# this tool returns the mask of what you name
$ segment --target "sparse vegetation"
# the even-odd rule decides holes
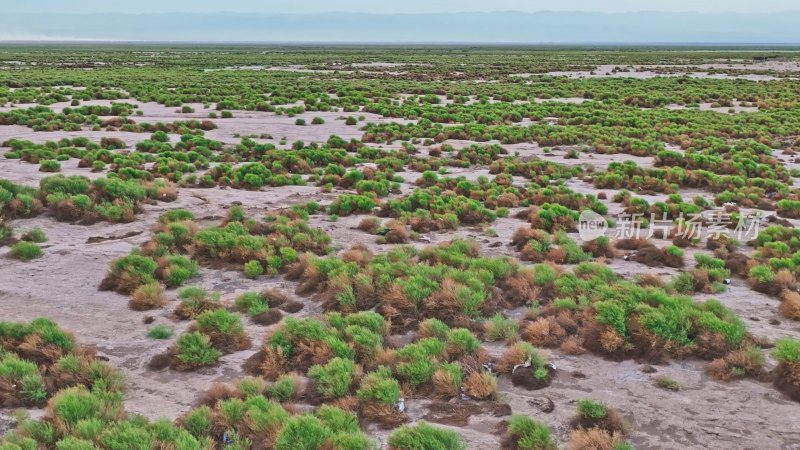
[[[152,327],[147,331],[147,337],[151,339],[166,339],[170,338],[174,334],[174,330],[166,325],[160,324]]]
[[[502,448],[555,449],[548,424],[570,448],[625,449],[630,433],[643,433],[653,443],[664,427],[629,428],[617,409],[592,399],[577,400],[577,417],[532,414],[528,407],[546,412],[566,384],[603,390],[629,417],[639,413],[632,398],[697,430],[673,400],[708,406],[683,365],[677,382],[663,369],[672,360],[704,360],[704,370],[732,405],[747,402],[751,379],[771,382],[791,399],[800,401],[800,344],[782,337],[800,317],[800,232],[792,224],[800,215],[800,194],[795,186],[798,140],[797,52],[791,48],[593,49],[491,47],[385,48],[232,46],[21,46],[5,45],[0,81],[0,145],[8,179],[0,179],[0,247],[7,256],[0,275],[9,279],[1,294],[9,317],[27,316],[29,307],[71,321],[85,313],[87,348],[47,319],[0,325],[0,407],[44,409],[41,420],[20,416],[0,444],[5,449],[377,448],[360,427],[387,429],[389,449],[466,448],[457,430],[481,416],[498,428],[469,430],[503,437]],[[228,385],[216,383],[174,422],[124,412],[123,379],[104,359],[156,352],[146,370],[204,370],[180,378],[205,380],[243,370],[250,376]],[[764,406],[750,401],[753,414],[731,415],[713,438],[693,432],[698,448],[731,441],[750,448],[786,444],[791,414],[782,402],[770,402],[771,436],[749,432]],[[599,224],[634,226],[639,236],[612,232],[587,241],[579,232],[584,211],[596,212]],[[596,356],[619,362],[620,374],[599,381],[581,363]],[[505,388],[509,381],[517,388],[542,391],[527,404],[512,400]],[[633,361],[659,367],[652,379],[629,373]],[[141,382],[124,392],[141,413]],[[647,381],[630,394],[613,390],[633,378]],[[253,329],[265,334],[254,355],[250,351]],[[96,262],[109,267],[97,293]],[[148,395],[158,399],[167,388],[156,382]],[[654,407],[642,388],[667,401]],[[550,362],[564,361],[570,373]]]
[[[42,254],[41,248],[33,242],[21,241],[10,248],[9,256],[24,262],[40,257]]]

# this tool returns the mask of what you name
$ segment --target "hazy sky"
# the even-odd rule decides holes
[[[582,11],[615,12],[654,10],[665,11],[731,12],[771,12],[800,9],[796,0],[608,0],[559,0],[555,1],[525,0],[408,0],[388,2],[384,0],[160,0],[115,1],[111,0],[80,0],[76,1],[54,0],[0,0],[0,13],[74,13],[211,12],[221,11],[275,13],[307,13],[339,11],[381,13],[418,13],[468,11],[472,12],[487,11]]]

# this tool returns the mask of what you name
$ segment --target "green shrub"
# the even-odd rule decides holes
[[[550,265],[544,264],[535,264],[534,267],[534,280],[535,284],[542,286],[555,279],[556,275],[555,271]]]
[[[340,306],[345,307],[355,307],[355,294],[352,286],[346,286],[341,293],[337,294],[336,299],[340,305]]]
[[[754,279],[760,283],[768,283],[773,281],[775,275],[769,267],[764,265],[760,265],[751,268],[749,273],[750,277]]]
[[[474,352],[480,345],[480,341],[466,329],[462,328],[451,330],[448,335],[448,351],[452,353],[454,349],[456,354],[464,354]]]
[[[399,400],[401,393],[399,383],[391,375],[391,370],[384,366],[380,366],[376,371],[368,374],[362,378],[360,389],[358,390],[357,394],[360,399],[371,401],[387,406],[392,406]]]
[[[61,165],[57,161],[53,160],[42,160],[40,164],[40,172],[59,172],[61,169]]]
[[[150,328],[147,333],[147,337],[151,339],[167,339],[173,336],[174,330],[168,326],[163,324],[159,324]]]
[[[301,415],[290,418],[278,435],[274,446],[279,449],[296,450],[319,449],[332,434],[321,421],[315,417],[310,415]]]
[[[775,347],[771,353],[772,357],[780,363],[795,363],[800,362],[800,341],[789,338],[783,338],[778,340]]]
[[[219,304],[219,293],[208,293],[205,289],[194,286],[190,286],[180,289],[178,292],[178,296],[181,301],[181,308],[186,312],[188,316],[192,317],[211,306],[215,306]]]
[[[211,430],[211,409],[207,406],[203,405],[194,409],[187,413],[183,420],[185,428],[191,433],[191,435],[198,439],[208,436]]]
[[[136,282],[137,285],[147,284],[155,281],[154,275],[157,265],[153,259],[133,253],[118,259],[112,263],[111,270],[112,274],[120,275],[125,274]]]
[[[20,241],[13,246],[12,246],[9,252],[9,256],[22,261],[28,261],[40,257],[42,254],[41,248],[35,243],[24,241]]]
[[[234,426],[242,420],[246,412],[245,402],[238,398],[232,398],[219,401],[215,409],[219,412],[223,419],[224,423],[230,426]]]
[[[658,386],[668,390],[677,391],[681,390],[683,387],[681,383],[675,380],[668,376],[664,375],[665,376],[660,376],[656,378],[656,383]]]
[[[95,440],[105,428],[106,424],[100,418],[90,418],[79,421],[74,427],[74,432],[79,438],[90,440]]]
[[[581,417],[595,419],[600,419],[606,417],[607,413],[607,407],[605,404],[589,399],[579,399],[578,402],[578,413]]]
[[[438,356],[444,348],[444,343],[438,339],[432,338],[424,339],[412,344],[408,344],[397,352],[397,356],[403,360],[397,366],[397,373],[406,378],[414,386],[430,380],[438,365],[430,357],[434,355]]]
[[[667,248],[667,253],[668,253],[673,256],[678,257],[683,257],[684,253],[684,251],[678,247],[673,245],[668,247]]]
[[[679,293],[686,294],[690,294],[694,292],[694,280],[692,274],[687,272],[681,272],[674,275],[670,283],[673,289]]]
[[[215,310],[206,310],[199,314],[196,318],[199,330],[204,333],[209,333],[216,332],[228,336],[238,336],[244,334],[244,328],[239,313],[232,313],[223,307]]]
[[[75,425],[80,421],[86,419],[100,418],[103,405],[103,401],[92,393],[87,391],[84,387],[80,386],[62,390],[51,399],[53,412],[56,418],[63,420],[67,425]]]
[[[122,421],[114,424],[103,432],[100,436],[100,443],[106,448],[140,450],[148,450],[153,448],[152,437],[150,433],[143,427],[137,426],[127,421]]]
[[[57,442],[56,447],[57,450],[93,450],[97,449],[93,442],[89,440],[80,439],[73,436],[68,436],[63,439]]]
[[[164,213],[159,216],[159,223],[168,223],[184,221],[191,221],[195,219],[194,213],[184,209],[174,209]]]
[[[420,324],[419,329],[425,329],[427,333],[439,339],[446,339],[448,334],[450,331],[449,327],[446,324],[439,320],[434,318],[430,318],[425,320]]]
[[[424,421],[420,421],[415,425],[404,425],[400,428],[394,431],[388,438],[387,442],[390,447],[398,449],[409,450],[460,450],[468,447],[457,431],[446,430],[431,425]]]
[[[509,339],[517,335],[518,325],[515,321],[505,318],[501,313],[497,313],[485,324],[487,338],[492,340]]]
[[[268,300],[256,292],[246,292],[235,299],[234,305],[239,312],[244,312],[252,316],[259,314],[269,309]]]
[[[247,415],[250,420],[248,427],[255,432],[261,434],[270,434],[276,431],[289,420],[289,414],[280,405],[261,396],[254,396],[246,399],[246,405],[248,409]]]
[[[298,257],[297,251],[292,248],[286,247],[280,247],[279,251],[284,264],[290,264],[295,263]]]
[[[242,378],[236,381],[236,385],[239,391],[246,398],[257,396],[261,396],[264,391],[265,387],[265,383],[263,379],[259,377],[245,377],[247,378]]]
[[[339,433],[360,433],[358,418],[355,413],[343,411],[342,409],[328,405],[323,405],[316,411],[315,416],[330,430]]]
[[[281,402],[288,401],[294,395],[296,386],[293,377],[286,375],[280,377],[278,381],[272,385],[266,388],[266,394],[271,398],[273,398]]]
[[[555,309],[560,309],[572,311],[578,311],[579,307],[573,298],[558,298],[553,300],[551,307]]]
[[[517,445],[520,449],[543,450],[556,450],[557,446],[551,436],[549,428],[544,424],[523,415],[515,414],[509,420],[508,433],[517,439]]]
[[[218,350],[214,349],[211,344],[207,335],[197,332],[182,334],[177,341],[177,358],[191,366],[199,367],[212,365],[216,364],[221,354]]]
[[[33,402],[43,402],[47,397],[47,391],[43,379],[39,373],[31,373],[22,377],[20,387],[20,392],[22,392],[27,399]]]
[[[199,271],[199,266],[197,262],[183,256],[177,255],[169,255],[167,258],[167,267],[164,271],[166,279],[164,280],[168,286],[174,287],[182,284],[192,277],[196,276]]]
[[[42,243],[47,241],[47,238],[44,232],[39,228],[35,228],[22,235],[21,239],[25,241],[36,243]]]
[[[308,376],[316,381],[318,385],[318,391],[327,398],[338,398],[347,394],[351,383],[354,369],[354,364],[352,360],[337,357],[332,359],[324,366],[318,365],[312,366],[308,371]]]
[[[250,278],[254,279],[261,275],[264,271],[263,267],[259,261],[255,260],[252,260],[244,265],[244,270],[246,275]]]

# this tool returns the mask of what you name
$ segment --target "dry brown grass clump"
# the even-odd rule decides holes
[[[741,253],[733,253],[728,255],[725,259],[725,267],[730,270],[732,275],[743,277],[747,276],[749,258],[745,255]]]
[[[154,309],[162,306],[166,304],[167,300],[164,296],[162,286],[157,282],[153,282],[139,286],[133,293],[128,305],[131,310],[141,311]]]
[[[432,337],[441,338],[445,338],[447,333],[444,333],[439,324],[435,319],[427,319],[419,323],[417,330],[414,336],[414,340],[418,340]]]
[[[503,290],[502,299],[506,307],[512,308],[528,304],[540,298],[543,289],[535,285],[533,281],[533,276],[528,277],[524,270],[512,274],[508,276],[499,283],[499,287]]]
[[[514,366],[525,363],[530,354],[530,350],[527,346],[520,343],[517,343],[507,349],[501,357],[496,363],[495,367],[498,372],[503,373],[510,373],[513,369]]]
[[[405,225],[401,222],[394,220],[390,220],[386,225],[390,230],[385,234],[384,238],[386,243],[393,244],[397,244],[406,243],[408,240],[408,234]]]
[[[157,188],[156,199],[160,201],[171,202],[176,200],[178,196],[178,192],[177,188],[173,183],[169,182],[165,182],[165,186],[160,186]]]
[[[269,308],[269,309],[258,314],[254,316],[252,316],[252,320],[256,323],[260,325],[267,326],[275,324],[280,322],[282,318],[282,312],[277,308]]]
[[[513,234],[511,238],[511,244],[515,247],[517,251],[521,251],[528,243],[531,240],[538,240],[544,238],[544,234],[543,231],[534,229],[529,227],[519,227]]]
[[[440,397],[446,399],[453,398],[459,395],[460,391],[460,386],[452,373],[437,368],[432,377],[432,381],[435,393]]]
[[[265,380],[273,381],[277,380],[279,376],[283,374],[285,370],[284,369],[288,359],[284,353],[282,347],[274,348],[270,346],[267,346],[262,350],[263,354],[263,358],[258,368],[258,373],[264,376]]]
[[[682,252],[679,254],[673,253],[669,247],[666,247],[661,249],[662,256],[663,260],[663,264],[669,267],[680,268],[684,266],[684,260]]]
[[[521,337],[535,346],[546,347],[555,347],[561,344],[566,335],[566,331],[557,321],[553,316],[539,317],[534,321],[527,324],[521,332]]]
[[[800,362],[789,362],[781,361],[774,370],[774,384],[777,389],[785,393],[793,400],[800,402]]]
[[[497,202],[497,206],[510,208],[513,207],[518,207],[520,202],[519,197],[513,193],[507,192],[498,196]]]
[[[360,266],[360,267],[364,267],[373,258],[373,254],[369,251],[363,243],[355,243],[351,248],[347,250],[342,253],[341,258],[345,262],[354,262]]]
[[[309,255],[305,254],[300,254],[296,262],[288,266],[286,272],[284,276],[287,280],[294,281],[300,280],[308,266]]]
[[[406,422],[407,418],[405,414],[401,412],[392,406],[370,401],[362,401],[360,404],[360,417],[371,422],[378,423],[384,429],[393,429]]]
[[[638,282],[641,286],[646,287],[655,287],[667,290],[667,283],[664,282],[661,277],[655,274],[649,273],[645,273],[640,276]]]
[[[251,338],[245,333],[233,335],[216,330],[208,329],[199,329],[204,335],[208,336],[211,343],[214,348],[220,351],[224,354],[228,354],[249,349],[252,345]]]
[[[669,247],[659,249],[659,248],[652,244],[648,243],[648,244],[640,246],[631,257],[631,260],[644,264],[650,267],[657,267],[663,265],[671,267],[679,268],[684,266],[683,256],[670,252]]]
[[[572,450],[614,450],[618,446],[625,443],[625,439],[623,434],[618,432],[612,433],[599,428],[584,429],[586,428],[579,428],[570,434],[570,438],[567,449]]]
[[[207,391],[200,395],[200,396],[196,403],[199,405],[204,405],[212,407],[220,401],[222,401],[241,396],[236,389],[222,382],[213,382]]]
[[[792,320],[800,320],[800,294],[794,291],[784,290],[781,294],[782,302],[779,307],[780,313],[786,318]]]
[[[432,294],[424,299],[420,311],[423,316],[436,318],[453,327],[456,317],[462,314],[463,309],[458,300],[457,292],[465,286],[449,278],[444,278],[440,284],[440,290]]]
[[[779,270],[774,276],[772,280],[767,282],[759,281],[757,277],[751,276],[747,279],[752,289],[765,294],[773,296],[776,296],[783,291],[792,288],[796,284],[794,276],[789,270],[784,268]],[[748,265],[753,265],[755,262],[749,262]]]
[[[721,234],[717,236],[709,236],[706,245],[707,249],[715,251],[723,250],[728,253],[734,252],[736,248],[730,237],[724,234]]]
[[[262,298],[266,299],[271,308],[278,308],[288,313],[295,313],[303,309],[304,305],[300,302],[295,301],[286,293],[280,290],[272,288],[262,290],[259,294]]]
[[[643,247],[647,246],[652,245],[647,239],[643,238],[630,238],[626,239],[622,239],[615,241],[614,245],[617,249],[624,250],[637,250]]]
[[[157,371],[165,369],[171,364],[172,355],[168,352],[154,355],[151,359],[147,366],[149,370]]]
[[[760,376],[764,373],[763,368],[764,359],[758,348],[750,346],[743,349],[734,351],[722,358],[715,359],[705,367],[706,373],[713,378],[724,381],[729,381],[746,377],[756,377]]]
[[[581,336],[583,339],[583,346],[587,349],[594,353],[600,354],[611,355],[617,354],[623,347],[625,343],[624,337],[619,334],[619,332],[606,324],[592,320],[585,325],[581,330]]]
[[[713,284],[710,278],[707,270],[703,269],[699,269],[695,268],[690,270],[689,272],[692,276],[692,284],[694,292],[700,292],[710,294],[716,293],[716,289]]]
[[[370,234],[376,234],[380,225],[380,219],[373,217],[369,217],[361,220],[357,227],[360,230]]]
[[[348,395],[329,402],[329,405],[336,407],[345,411],[351,412],[358,413],[360,406],[359,400],[356,396]],[[302,383],[298,384],[300,385],[296,384],[295,392],[300,392]],[[297,379],[299,383],[299,377],[294,375]]]
[[[483,372],[474,372],[465,378],[462,385],[464,393],[474,399],[480,400],[491,399],[495,398],[497,391],[497,378],[489,373]]]
[[[618,410],[590,400],[582,400],[578,402],[579,408],[578,414],[574,423],[577,429],[584,429],[588,430],[595,429],[599,429],[611,434],[618,434],[623,437],[629,428],[622,415]],[[595,405],[602,405],[605,410],[605,414],[599,417],[587,415],[582,413],[582,402],[586,401]]]
[[[296,295],[305,296],[318,292],[322,292],[327,285],[324,274],[319,271],[315,266],[306,263],[301,275],[297,278],[303,280],[297,287],[295,291]],[[292,268],[288,269],[293,272]]]
[[[592,256],[596,258],[603,257],[610,259],[613,259],[616,255],[615,251],[610,244],[601,245],[601,240],[597,239],[592,239],[594,240],[584,242],[581,247],[582,250],[592,254]]]
[[[566,250],[556,247],[554,247],[549,249],[545,257],[545,259],[553,262],[557,264],[562,264],[566,261],[567,255]],[[523,253],[525,250],[523,248]]]
[[[562,344],[560,348],[563,353],[570,355],[579,355],[585,353],[585,349],[583,347],[583,339],[577,336],[572,335],[568,337]]]
[[[650,267],[656,267],[663,264],[663,254],[661,250],[654,245],[650,244],[639,248],[631,257],[631,260],[644,264]]]

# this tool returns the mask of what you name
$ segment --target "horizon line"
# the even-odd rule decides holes
[[[492,14],[503,13],[526,14],[549,13],[592,14],[602,14],[606,15],[648,13],[715,15],[733,14],[738,15],[757,15],[791,13],[800,13],[800,8],[789,9],[759,12],[731,11],[723,11],[719,12],[683,10],[677,11],[650,9],[608,12],[591,10],[557,10],[545,9],[533,11],[513,10],[469,11],[459,11],[451,12],[447,11],[431,12],[396,12],[390,13],[337,10],[313,12],[276,12],[219,10],[200,12],[181,10],[157,12],[71,12],[67,13],[43,12],[23,12],[9,13],[9,15],[41,15],[45,14],[62,15],[139,15],[168,14],[188,14],[201,15],[226,14],[288,15],[303,16],[326,14],[352,14],[394,16],[402,15],[477,14]]]
[[[585,46],[666,47],[702,46],[709,47],[734,47],[738,46],[753,47],[799,47],[800,52],[800,42],[699,42],[687,41],[665,42],[661,41],[643,42],[613,41],[572,41],[532,42],[492,41],[257,41],[248,41],[244,40],[232,41],[161,40],[103,39],[16,39],[6,40],[0,39],[0,45],[35,44],[104,44],[129,45],[152,44],[173,45],[179,44],[196,46],[205,45],[289,45],[306,46],[319,45],[342,46],[468,46],[482,45],[490,47],[505,46],[521,46],[538,47],[558,46],[577,47]]]

